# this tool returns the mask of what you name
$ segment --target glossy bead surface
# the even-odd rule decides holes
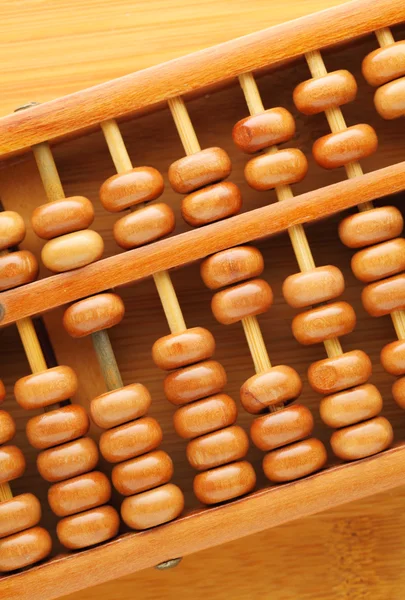
[[[332,395],[326,396],[321,400],[320,407],[320,414],[323,421],[326,425],[335,428],[345,427],[374,417],[379,414],[382,409],[383,401],[379,391],[373,384],[365,384]]]
[[[259,114],[253,115],[238,121],[233,128],[232,134],[233,140],[238,148],[247,153],[253,153],[271,146],[288,141],[295,135],[295,122],[291,113],[284,108],[280,107],[276,107],[265,111]]]
[[[325,464],[327,460],[327,455],[326,450],[322,442],[315,438],[311,438],[270,452],[263,458],[263,469],[266,476],[270,481],[277,482],[283,482],[292,481],[309,475],[321,469]]]
[[[393,375],[398,376],[405,375],[405,340],[397,340],[393,342],[388,344],[382,349],[380,357],[382,365],[387,372]]]
[[[47,203],[36,208],[33,213],[31,221],[33,229],[38,236],[43,239],[49,240],[58,236],[86,229],[91,225],[94,219],[94,209],[92,203],[87,198],[79,196],[74,196]]]
[[[282,292],[287,303],[294,308],[304,308],[319,303],[331,300],[341,295],[345,288],[345,282],[342,272],[336,267],[332,265],[314,268],[308,271],[298,273],[287,277],[283,284]]]
[[[125,249],[129,249],[138,247],[159,239],[171,233],[175,227],[175,216],[171,207],[163,203],[155,203],[139,209],[124,216],[115,223],[113,229],[113,234],[116,241],[119,246]]]
[[[193,486],[194,492],[198,500],[204,504],[214,504],[236,498],[248,493],[253,490],[256,484],[256,474],[251,464],[245,460],[224,465],[199,474],[194,479]]]
[[[373,86],[380,86],[392,80],[396,79],[405,75],[405,41],[401,40],[392,44],[375,50],[369,54],[363,59],[362,66],[362,71],[363,75],[369,84]]]
[[[235,402],[231,397],[225,394],[218,394],[208,398],[189,404],[178,409],[174,414],[173,420],[175,430],[180,437],[187,439],[191,439],[231,425],[235,422],[237,415],[237,408]]]
[[[330,394],[365,383],[371,375],[372,371],[372,365],[370,359],[367,354],[360,350],[347,352],[339,356],[325,359],[312,363],[308,370],[308,379],[311,386],[316,392],[323,394]]]
[[[6,392],[5,387],[2,381],[0,379],[0,405],[3,402],[6,396]]]
[[[78,338],[83,337],[95,332],[115,326],[121,321],[124,315],[125,309],[122,299],[117,294],[109,293],[102,293],[77,302],[69,307],[65,312],[63,318],[63,325],[67,332],[73,337]]]
[[[397,274],[405,269],[405,238],[396,238],[359,251],[352,258],[351,264],[352,270],[357,279],[366,283],[374,281]]]
[[[103,394],[92,400],[90,404],[90,411],[92,420],[100,427],[104,429],[109,429],[143,416],[147,413],[150,407],[152,400],[151,396],[147,388],[143,384],[135,383]]]
[[[25,284],[32,282],[36,279],[39,269],[37,261],[34,255],[30,252],[26,250],[19,250],[21,251],[12,252],[3,256],[0,256],[0,292]]]
[[[231,162],[227,153],[223,149],[216,147],[205,149],[193,154],[180,159],[170,165],[168,172],[169,181],[174,191],[185,194],[195,191],[197,189],[212,183],[225,179],[231,173]]]
[[[221,364],[216,361],[203,361],[195,365],[189,366],[174,372],[167,375],[164,381],[164,389],[166,397],[172,404],[181,405],[221,392],[227,383],[227,379],[225,371]]]
[[[339,236],[343,244],[351,248],[359,248],[379,243],[396,237],[400,235],[403,229],[403,218],[401,212],[395,206],[386,206],[358,213],[349,216],[342,220],[339,226]]]
[[[181,332],[165,336],[157,340],[152,347],[152,356],[155,363],[158,367],[164,370],[176,369],[210,358],[213,354],[215,350],[215,340],[211,333],[206,329],[199,327],[195,327]]]
[[[0,410],[0,445],[4,444],[10,441],[14,437],[16,430],[16,426],[13,418],[10,413],[6,411]]]
[[[9,500],[0,503],[0,538],[11,535],[37,525],[41,518],[41,506],[39,501],[32,493],[23,493]]]
[[[293,96],[293,100],[298,110],[304,114],[309,115],[313,115],[349,103],[355,99],[357,92],[357,84],[355,79],[349,71],[345,70],[338,70],[322,76],[307,80],[301,83],[294,89]]]
[[[162,176],[159,171],[152,167],[138,167],[126,172],[115,175],[106,180],[102,185],[100,189],[100,199],[102,204],[105,209],[111,212],[118,212],[129,208],[140,203],[151,201],[157,198],[163,193],[164,187],[164,182]]]
[[[240,321],[246,317],[258,315],[266,312],[271,306],[273,302],[273,293],[271,288],[265,280],[261,279],[253,279],[248,281],[216,293],[212,298],[211,307],[213,313],[215,317],[220,323],[228,325]]]
[[[206,286],[211,289],[216,289],[237,283],[253,277],[260,276],[264,269],[264,262],[262,254],[258,249],[250,246],[238,246],[217,253],[204,260],[201,264],[200,272],[203,280]]]
[[[42,560],[49,555],[52,547],[52,541],[48,532],[43,527],[34,527],[0,540],[0,572],[6,572],[16,570],[33,564]]]
[[[21,378],[17,381],[14,387],[14,395],[19,405],[26,410],[31,410],[45,407],[68,399],[76,393],[78,388],[78,381],[75,372],[69,366],[59,366]]]
[[[240,392],[241,403],[247,412],[254,414],[260,413],[270,406],[292,401],[299,396],[302,390],[302,382],[300,377],[296,371],[290,367],[285,365],[278,365],[265,372],[257,374],[249,378],[242,386]]]
[[[246,432],[240,427],[235,425],[197,438],[188,443],[186,452],[188,460],[192,467],[197,470],[202,471],[244,458],[249,448],[249,441]]]
[[[320,138],[314,143],[312,151],[316,162],[322,167],[326,169],[331,169],[343,166],[351,162],[360,160],[372,154],[376,151],[378,144],[377,136],[373,128],[366,124],[360,124],[348,128],[340,132],[329,134]]]
[[[119,516],[116,510],[110,506],[101,506],[79,514],[66,517],[58,522],[56,530],[58,538],[65,547],[69,549],[80,549],[95,545],[112,538],[118,533],[120,522]]]
[[[102,472],[94,471],[53,485],[48,489],[48,501],[52,510],[57,516],[62,517],[78,513],[105,504],[110,500],[111,494],[111,486],[107,477]]]
[[[402,377],[396,381],[395,382],[392,387],[392,394],[394,399],[399,406],[403,409],[405,409],[405,377]]]
[[[16,246],[24,239],[26,231],[24,221],[20,215],[13,211],[2,211],[0,214],[0,251]]]
[[[147,529],[171,521],[179,516],[183,510],[184,506],[184,497],[182,491],[175,485],[170,483],[154,489],[126,498],[121,505],[121,515],[124,522],[132,529],[141,530]]]
[[[363,305],[368,314],[374,317],[377,317],[389,314],[394,311],[405,309],[405,273],[370,284],[363,289],[361,296]]]
[[[115,466],[112,471],[112,481],[115,488],[122,495],[127,496],[139,493],[159,486],[169,482],[173,475],[174,470],[172,461],[169,455],[165,451],[158,450],[130,460],[126,461]]]
[[[42,451],[37,458],[37,467],[40,474],[45,480],[53,483],[74,477],[93,470],[97,464],[99,457],[97,445],[91,437],[84,437],[77,440],[52,448]]]
[[[254,189],[260,191],[264,191],[269,190],[281,185],[286,185],[296,183],[302,180],[306,175],[308,168],[307,160],[304,154],[299,149],[292,148],[288,149],[283,149],[273,153],[267,153],[259,155],[249,160],[245,167],[244,173],[248,184]]]
[[[402,77],[386,84],[378,89],[375,93],[374,100],[375,108],[382,118],[389,120],[395,119],[405,115],[405,77]]]
[[[220,220],[238,213],[242,205],[242,197],[238,186],[231,182],[221,182],[198,190],[186,196],[182,201],[181,209],[182,215],[185,221],[192,226],[196,227]]]
[[[0,446],[0,484],[6,483],[22,476],[25,470],[26,465],[24,456],[18,447],[9,445],[9,446]]]
[[[268,451],[303,439],[311,435],[314,425],[314,421],[310,410],[304,406],[297,404],[272,413],[267,414],[254,420],[250,430],[251,438],[256,447],[263,451]]]
[[[155,449],[161,443],[163,436],[159,423],[154,419],[150,417],[146,417],[106,431],[101,435],[99,443],[100,451],[104,458],[111,463],[117,463],[140,455]]]
[[[26,433],[28,440],[33,447],[39,449],[44,449],[55,446],[76,439],[85,435],[89,428],[89,419],[85,410],[82,406],[76,405],[71,405],[36,416],[32,418],[27,422],[26,429]]]
[[[87,230],[78,231],[58,237],[47,242],[42,249],[41,256],[43,264],[50,270],[57,273],[64,272],[79,268],[89,264],[101,258],[104,250],[104,243],[102,238],[97,232],[86,229]]]
[[[295,338],[298,342],[304,345],[309,345],[322,342],[329,339],[342,336],[352,332],[356,324],[356,315],[351,305],[345,302],[337,302],[306,311],[295,316],[292,322],[292,331]]]
[[[384,450],[390,446],[393,440],[393,431],[389,422],[383,417],[377,417],[373,419],[335,431],[332,435],[330,441],[332,449],[335,455],[344,460],[356,460],[373,455]]]

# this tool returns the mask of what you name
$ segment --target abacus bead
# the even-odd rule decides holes
[[[364,308],[371,316],[376,317],[389,314],[394,311],[405,309],[405,274],[402,274],[370,284],[364,288],[361,295]]]
[[[359,160],[372,154],[376,151],[378,144],[377,136],[374,130],[370,125],[364,124],[360,124],[348,128],[339,132],[329,134],[320,138],[314,143],[312,151],[316,162],[322,167],[326,169],[331,169],[343,166],[351,162]]]
[[[171,233],[175,227],[175,216],[171,207],[164,203],[155,203],[137,210],[126,215],[120,219],[114,224],[113,231],[114,238],[119,246],[125,249],[130,249],[138,247],[161,238]]]
[[[309,115],[314,115],[332,108],[338,107],[354,100],[357,93],[357,84],[355,79],[349,71],[345,70],[338,70],[322,76],[307,80],[301,83],[294,89],[293,96],[293,100],[298,110],[304,114]]]
[[[126,461],[115,466],[112,471],[112,481],[115,488],[122,495],[127,496],[139,493],[159,486],[169,482],[173,475],[173,463],[169,455],[165,451],[158,450],[130,460]]]
[[[48,556],[52,547],[52,541],[48,532],[43,527],[34,527],[0,540],[0,572],[7,572],[22,568],[38,562]]]
[[[216,293],[212,299],[211,308],[216,320],[223,324],[231,324],[240,321],[249,316],[253,316],[261,314],[267,311],[271,306],[273,302],[273,293],[271,288],[267,282],[262,279],[253,279]]]
[[[345,286],[344,278],[342,272],[336,267],[332,265],[314,268],[308,271],[298,273],[287,277],[283,284],[282,291],[286,301],[292,308],[304,308],[319,303],[331,300],[339,296],[343,293]]]
[[[13,417],[6,411],[0,410],[0,445],[4,444],[10,441],[14,437],[16,430],[16,426]]]
[[[0,538],[11,535],[37,525],[41,518],[41,506],[39,501],[32,493],[26,493],[17,496],[9,500],[0,503]]]
[[[70,306],[65,312],[63,318],[63,324],[65,329],[72,337],[77,338],[86,336],[98,331],[112,327],[118,324],[122,319],[124,315],[125,309],[122,299],[117,295],[112,293],[102,293],[77,302]]]
[[[106,393],[92,400],[90,404],[91,417],[95,424],[104,429],[109,429],[143,416],[148,412],[152,399],[150,394],[147,388],[141,384],[135,383]]]
[[[323,421],[326,425],[335,428],[345,427],[376,416],[382,409],[383,403],[381,395],[377,388],[371,384],[366,384],[323,397],[320,404],[320,414]]]
[[[2,446],[0,449],[0,484],[8,482],[21,477],[25,470],[26,465],[24,456],[19,448],[15,446]]]
[[[231,161],[227,153],[223,149],[216,147],[212,147],[201,151],[178,160],[170,165],[168,172],[169,181],[174,191],[184,194],[190,193],[197,189],[212,183],[225,179],[231,173]]]
[[[295,135],[295,122],[293,117],[289,111],[281,107],[277,107],[265,111],[259,114],[250,116],[237,122],[233,128],[232,134],[233,140],[238,148],[247,153],[253,153],[271,146],[288,141]]]
[[[180,437],[187,439],[191,439],[231,425],[235,422],[237,415],[237,408],[233,399],[225,394],[217,394],[217,395],[189,404],[178,409],[174,414],[173,420],[175,430]]]
[[[19,250],[21,251],[12,252],[0,257],[0,291],[4,291],[24,284],[30,283],[36,279],[39,269],[37,261],[34,255],[30,252],[26,250]]]
[[[397,404],[403,409],[405,409],[405,377],[402,377],[396,381],[395,382],[392,387],[392,391],[393,397]]]
[[[288,366],[282,365],[278,365],[265,372],[257,374],[248,379],[242,386],[240,392],[240,396],[241,402],[246,411],[252,414],[257,414],[264,411],[267,407],[291,401],[299,396],[302,390],[302,382],[300,377],[296,371]]]
[[[59,541],[68,549],[80,549],[95,545],[112,538],[118,533],[120,522],[119,516],[116,510],[110,506],[102,506],[74,515],[66,517],[58,522],[56,530]]]
[[[263,460],[263,469],[266,476],[270,481],[277,482],[283,482],[292,481],[306,476],[321,469],[325,465],[327,458],[326,450],[322,442],[314,438],[298,442],[283,448],[278,449],[268,453]]]
[[[94,209],[91,201],[84,197],[78,196],[73,196],[64,199],[51,202],[38,207],[34,210],[31,221],[33,229],[40,238],[48,240],[59,236],[88,228],[94,220]]]
[[[6,396],[6,392],[5,387],[2,381],[0,379],[0,405],[3,402]]]
[[[370,282],[385,278],[405,270],[405,238],[396,238],[357,252],[352,258],[351,264],[352,270],[357,279],[363,282]]]
[[[256,474],[251,464],[245,460],[224,465],[199,474],[194,479],[193,486],[194,492],[198,500],[205,504],[213,504],[239,497],[252,491],[256,484]]]
[[[388,83],[377,89],[374,98],[375,108],[382,118],[389,120],[395,119],[405,115],[405,77]]]
[[[308,379],[312,388],[319,393],[324,394],[330,394],[365,383],[371,375],[372,371],[372,365],[369,357],[362,350],[354,350],[356,351],[347,352],[339,356],[325,359],[312,363],[308,370]]]
[[[140,455],[155,449],[161,443],[163,436],[159,423],[154,419],[150,417],[146,417],[104,432],[101,436],[99,442],[100,452],[106,460],[112,463],[120,462]]]
[[[241,427],[235,425],[197,438],[188,443],[186,452],[188,461],[194,469],[202,471],[244,458],[249,448],[249,442],[247,434]]]
[[[314,421],[310,410],[304,406],[300,405],[293,405],[278,411],[264,415],[254,420],[251,426],[251,438],[254,444],[262,451],[268,451],[303,439],[307,437],[312,433],[314,425]]]
[[[157,488],[124,499],[121,508],[121,515],[124,522],[132,529],[141,530],[147,529],[171,521],[179,516],[183,510],[184,506],[184,497],[182,491],[174,484],[169,483]]]
[[[163,193],[164,187],[164,182],[162,176],[159,171],[152,167],[138,167],[126,172],[112,176],[103,183],[100,189],[100,199],[102,204],[105,209],[111,212],[118,212],[129,208],[140,203],[151,201],[157,198]]]
[[[309,345],[318,343],[333,338],[342,336],[352,332],[356,324],[356,315],[351,305],[345,302],[337,302],[306,311],[295,316],[292,322],[292,331],[295,338],[298,342],[304,345]]]
[[[164,381],[164,390],[167,398],[173,405],[183,405],[219,392],[224,388],[227,382],[227,377],[224,369],[221,364],[216,361],[210,360],[186,367],[167,375]]]
[[[26,433],[28,440],[33,447],[39,449],[44,449],[59,445],[86,435],[89,428],[89,419],[85,410],[82,406],[76,405],[70,405],[33,417],[27,422],[26,429]]]
[[[380,86],[390,81],[405,75],[405,41],[399,41],[388,46],[376,49],[364,58],[362,64],[362,73],[368,83],[373,86]]]
[[[94,440],[89,437],[84,437],[77,440],[52,448],[42,451],[37,458],[37,467],[40,474],[45,480],[53,483],[74,477],[93,470],[97,464],[99,457],[98,449]]]
[[[332,449],[335,455],[344,460],[357,460],[375,454],[384,450],[389,447],[393,440],[393,431],[389,422],[383,417],[376,417],[376,418],[344,428],[334,432],[331,437],[330,441]]]
[[[250,278],[259,276],[264,271],[264,262],[262,254],[257,248],[248,246],[238,246],[217,253],[204,260],[201,264],[201,276],[206,286],[211,289],[216,289],[242,281]]]
[[[100,235],[95,231],[86,229],[87,230],[78,231],[61,236],[47,242],[42,249],[41,256],[43,264],[50,270],[57,273],[69,271],[87,265],[100,259],[104,250],[104,242]]]
[[[158,367],[164,370],[176,369],[210,358],[213,354],[215,350],[215,340],[211,333],[206,329],[199,327],[195,327],[181,332],[168,335],[157,340],[152,347],[152,356],[155,363]]]
[[[45,407],[68,399],[76,393],[78,388],[78,381],[75,372],[69,366],[58,366],[22,378],[17,381],[14,387],[14,395],[19,405],[26,410],[31,410]]]
[[[110,500],[111,494],[111,486],[107,477],[102,472],[94,471],[53,485],[48,489],[48,501],[52,511],[59,517],[63,517],[81,512],[105,504]]]
[[[342,220],[339,226],[339,236],[343,244],[351,248],[359,248],[385,241],[396,237],[401,234],[403,227],[403,218],[401,213],[395,206],[385,206],[351,215]]]
[[[16,246],[24,239],[26,231],[24,221],[20,215],[13,211],[4,211],[0,213],[0,251]]]
[[[302,180],[305,176],[308,169],[308,165],[306,157],[299,149],[290,148],[279,150],[273,153],[262,154],[249,160],[245,167],[244,173],[248,184],[254,189],[260,191],[269,190],[281,185],[286,185],[296,183]]]
[[[186,196],[182,201],[181,208],[182,216],[187,223],[195,227],[211,223],[238,213],[242,205],[242,197],[238,186],[231,182],[221,182],[196,191]]]
[[[382,349],[380,357],[382,365],[387,372],[391,374],[396,376],[405,375],[405,340],[398,340],[388,344]]]

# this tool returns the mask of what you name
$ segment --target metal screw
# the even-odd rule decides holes
[[[39,103],[34,101],[30,102],[29,102],[15,109],[14,112],[16,112],[30,108],[31,108],[40,104]]]
[[[171,559],[167,561],[160,563],[154,567],[158,570],[163,570],[170,569],[175,567],[182,561],[182,557],[179,558]]]

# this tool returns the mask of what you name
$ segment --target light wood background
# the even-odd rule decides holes
[[[2,5],[0,23],[1,77],[0,116],[31,100],[41,102],[280,22],[341,3],[337,0],[207,0],[200,2],[193,0],[87,0],[79,1],[13,0]],[[405,488],[387,493],[185,558],[177,569],[164,572],[149,570],[69,596],[64,600],[130,600],[175,599],[189,596],[195,600],[209,597],[213,600],[237,599],[312,600],[399,600],[405,596],[405,518],[404,514]],[[143,378],[151,379],[155,398],[160,392],[161,381],[148,356],[151,340],[166,333],[163,319],[150,284],[145,281],[135,296],[132,288],[123,290],[128,316],[127,327],[118,328],[112,335],[126,383],[130,382],[135,360],[144,365]],[[100,135],[73,144],[83,161],[80,166],[62,146],[56,154],[68,192],[94,196],[96,188],[112,171]],[[281,302],[263,326],[278,348],[280,360],[296,367],[321,357],[321,351],[304,350],[297,345],[291,346],[288,325],[291,314]],[[192,291],[198,276],[195,268],[190,280],[182,273],[175,274],[175,281],[180,287],[187,317],[201,311],[200,324],[218,331],[207,309],[210,294],[200,289]],[[229,373],[237,373],[243,367],[247,376],[250,369],[241,331],[236,328],[222,336],[218,351]],[[360,327],[347,349],[364,340],[376,363],[381,344],[393,338],[388,322],[370,321],[360,310]],[[0,336],[0,356],[9,384],[28,370],[14,331],[10,329]],[[203,138],[224,134],[226,127],[215,129],[229,105],[232,91],[219,93],[216,120],[211,115],[207,132],[204,128],[206,109],[203,99],[195,103],[192,116]],[[7,204],[19,183],[19,168],[32,175],[30,188],[21,184],[20,195],[22,205],[30,192],[32,204],[39,203],[42,192],[30,161],[15,167],[12,195],[10,180],[0,183],[1,198]],[[163,144],[159,139],[159,132],[166,129],[168,116],[163,114],[148,118],[148,125],[140,130],[142,146],[156,161]],[[385,413],[395,423],[397,434],[404,438],[405,415],[395,408],[389,391],[391,380],[377,368],[377,377],[387,398]],[[284,267],[269,266],[265,274],[280,298],[281,277],[292,270],[294,262],[286,237],[278,245],[286,256]],[[336,238],[336,220],[331,220],[325,238],[319,229],[310,234],[324,263],[337,262],[336,249],[331,250],[324,241]],[[71,343],[62,335],[57,340],[55,333],[61,314],[52,314],[46,320],[59,359],[70,354],[70,365],[74,363]],[[169,434],[168,449],[181,465],[180,479],[191,481],[191,472],[184,462],[184,445],[172,442]],[[303,143],[326,132],[326,125],[316,118],[312,124],[301,121]],[[384,159],[388,165],[392,161],[392,141],[399,137],[398,124],[387,128]],[[301,69],[278,79],[276,94],[284,99],[282,89],[288,78],[298,82],[308,75]],[[95,225],[111,243],[111,219],[100,213]],[[31,466],[20,491],[38,485],[38,476]],[[350,276],[346,299],[355,303],[360,288]],[[340,176],[322,175],[312,167],[312,181],[319,176],[318,187]],[[237,119],[242,103],[239,93],[234,114],[227,114],[227,125]],[[142,312],[150,315],[150,331],[140,330]],[[165,423],[169,423],[171,410],[165,402],[159,412]],[[19,425],[18,441],[23,445],[24,416],[17,414]],[[350,113],[352,123],[363,120],[361,106]],[[270,262],[273,245],[266,243],[261,246]],[[336,245],[342,255],[338,259],[347,263],[350,253]],[[271,84],[263,82],[263,89],[270,104]],[[97,385],[91,377],[83,385],[93,392]],[[176,139],[171,160],[182,155]],[[136,135],[131,138],[128,124],[129,146],[137,150]],[[231,392],[237,393],[237,380],[231,378]],[[166,171],[170,156],[162,158],[162,169]],[[264,202],[253,193],[251,202]],[[82,357],[87,345],[84,341],[80,347]],[[85,391],[78,401],[87,402]],[[259,465],[259,453],[253,453],[253,457]],[[138,332],[135,349],[132,335]],[[33,237],[28,237],[27,245],[32,247]],[[318,399],[307,402],[315,408]],[[238,173],[244,160],[239,156]],[[176,137],[172,126],[168,136]],[[383,165],[380,157],[374,167]],[[354,67],[359,69],[360,55]],[[244,426],[250,420],[242,416]]]

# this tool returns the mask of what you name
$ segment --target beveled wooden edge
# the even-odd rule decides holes
[[[0,118],[0,154],[2,158],[27,149],[36,143],[61,137],[93,127],[110,118],[127,117],[146,107],[161,103],[172,97],[208,87],[223,81],[229,81],[244,72],[257,70],[298,57],[311,50],[319,49],[367,34],[379,28],[405,21],[405,2],[401,0],[352,0],[354,1],[285,23],[155,66],[116,79],[54,100],[30,109]],[[27,101],[36,99],[27,97]]]
[[[298,196],[290,200],[276,203],[247,212],[207,226],[170,237],[143,247],[115,255],[74,271],[52,276],[0,294],[0,328],[25,317],[34,316],[84,297],[144,279],[159,271],[168,270],[189,264],[224,249],[267,237],[284,231],[292,225],[309,223],[332,215],[361,203],[405,190],[405,161],[349,180],[345,180]]]

